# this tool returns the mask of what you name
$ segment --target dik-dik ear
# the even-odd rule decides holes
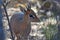
[[[20,5],[20,10],[25,13],[26,11],[26,9],[21,6]]]

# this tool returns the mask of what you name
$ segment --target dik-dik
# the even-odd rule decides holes
[[[40,21],[38,17],[37,17],[35,13],[31,8],[27,8],[27,10],[23,9],[22,8],[22,12],[14,14],[11,18],[10,21],[11,28],[14,34],[15,36],[16,34],[17,40],[27,40],[28,37],[31,30],[31,22],[39,22]]]

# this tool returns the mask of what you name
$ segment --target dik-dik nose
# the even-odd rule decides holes
[[[39,18],[36,18],[31,21],[33,22],[40,22]]]

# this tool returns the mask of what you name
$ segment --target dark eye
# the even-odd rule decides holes
[[[33,18],[36,17],[34,15],[30,14],[29,16]]]

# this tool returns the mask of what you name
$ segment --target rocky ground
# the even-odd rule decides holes
[[[29,40],[45,40],[45,38],[44,34],[42,34],[41,26],[39,25],[42,23],[38,22],[40,23],[31,23],[31,30],[32,28],[29,38]],[[4,16],[5,14],[3,16],[3,24],[6,35],[6,40],[11,40],[10,37],[11,37],[9,28],[6,16]],[[19,12],[19,11],[18,7],[17,9],[13,8],[11,8],[7,9],[7,11],[9,16],[9,20],[14,13],[15,12]]]

